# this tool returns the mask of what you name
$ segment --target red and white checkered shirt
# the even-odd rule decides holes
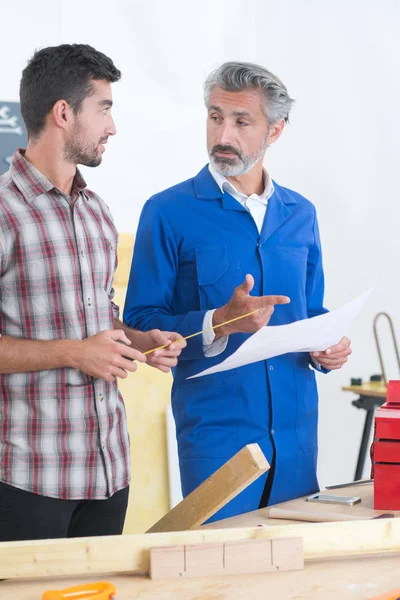
[[[66,196],[24,158],[22,150],[14,154],[9,171],[0,177],[0,333],[17,338],[42,340],[83,339],[113,327],[113,319],[118,316],[118,307],[113,304],[113,278],[116,266],[118,235],[108,208],[96,194],[88,190],[81,174],[77,171],[70,196]],[[127,486],[130,478],[129,443],[124,404],[116,384],[95,379],[74,368],[0,375],[0,482],[41,495],[65,499],[102,499]]]

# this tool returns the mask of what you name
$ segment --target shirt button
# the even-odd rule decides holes
[[[101,394],[99,394],[99,399],[101,403],[104,399],[103,395]]]
[[[87,304],[89,305],[87,306],[91,306],[92,305],[92,301],[91,298],[88,298]]]
[[[85,251],[81,250],[81,255],[84,256],[84,252]]]
[[[269,367],[270,371],[273,371],[274,369],[274,368],[272,365]]]
[[[274,435],[275,434],[275,430],[273,429],[271,429],[271,435]]]

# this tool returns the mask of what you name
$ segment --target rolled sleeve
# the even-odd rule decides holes
[[[224,336],[215,340],[215,333],[212,327],[212,323],[213,315],[216,309],[206,312],[203,323],[203,330],[205,330],[203,334],[203,344],[204,356],[210,358],[218,355],[222,353],[226,348],[228,342],[229,336]]]

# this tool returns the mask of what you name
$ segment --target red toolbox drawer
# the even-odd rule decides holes
[[[400,463],[400,441],[386,441],[380,440],[374,442],[373,454],[373,458],[375,463]]]
[[[400,465],[396,464],[374,464],[374,510],[400,510]]]
[[[391,410],[377,409],[375,416],[375,439],[400,440],[400,410]]]

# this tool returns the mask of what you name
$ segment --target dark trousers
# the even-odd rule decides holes
[[[272,488],[275,472],[275,467],[276,463],[275,456],[275,451],[271,461],[270,469],[269,469],[263,492],[260,500],[259,509],[266,507],[269,503],[269,500]]]
[[[128,501],[129,486],[117,492],[110,498],[103,500],[66,500],[51,498],[34,494],[5,484],[0,482],[0,542],[9,541],[93,536],[116,535],[122,533]]]

